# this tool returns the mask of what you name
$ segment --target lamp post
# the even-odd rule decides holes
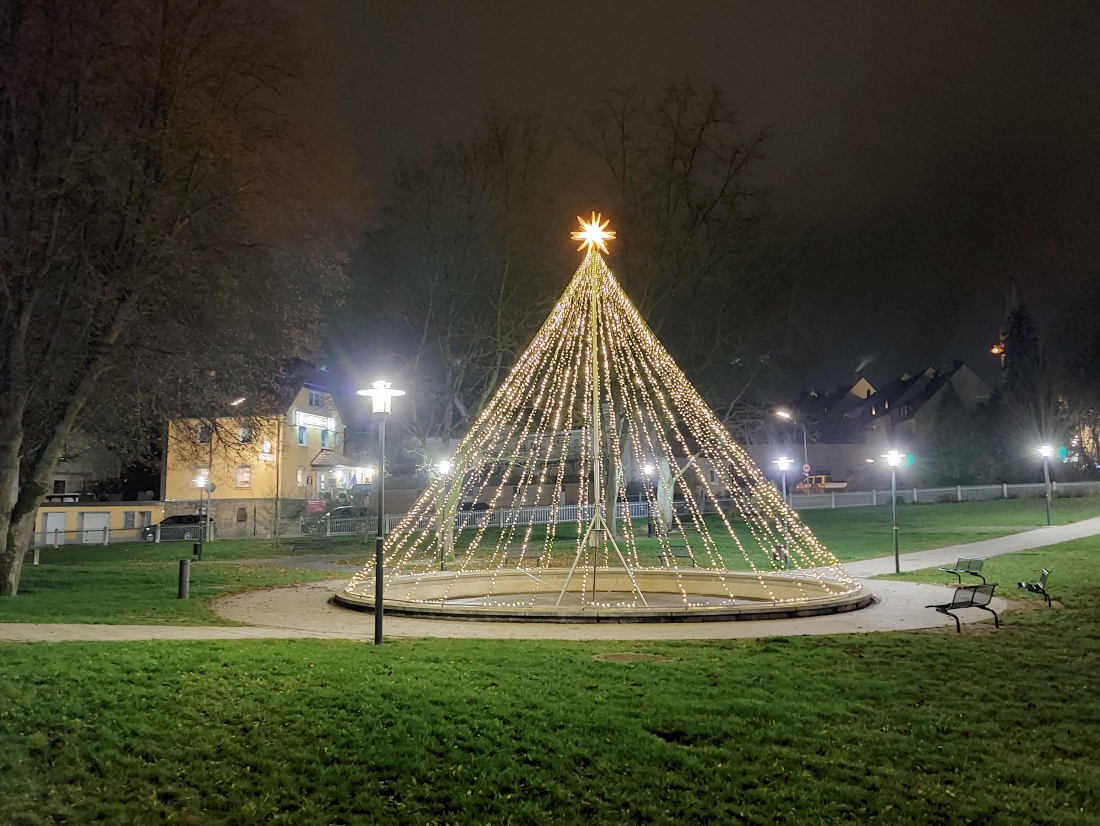
[[[897,513],[896,476],[898,468],[907,455],[893,449],[882,455],[891,469],[891,497],[895,566],[895,572],[900,574],[900,563],[899,540]]]
[[[205,475],[201,473],[192,481],[199,490],[200,496],[199,508],[200,522],[199,543],[195,554],[201,562],[204,543],[208,538],[210,519],[209,511],[211,494],[216,489],[216,485]],[[203,506],[203,492],[207,493],[206,502],[206,507]]]
[[[778,467],[782,474],[782,493],[784,502],[789,505],[787,489],[787,472],[795,462],[789,458],[785,456],[773,461]]]
[[[807,432],[805,424],[801,419],[796,419],[794,415],[789,411],[785,409],[778,409],[774,411],[776,416],[787,421],[794,422],[800,425],[803,433],[804,453],[804,464],[807,469],[810,465],[808,458],[808,443]]]
[[[651,539],[655,534],[655,529],[652,510],[653,506],[653,498],[650,494],[650,488],[656,469],[652,463],[646,463],[642,469],[645,479],[646,486],[647,512],[648,516],[647,521],[647,534]]]
[[[383,597],[384,593],[383,572],[383,551],[385,531],[384,493],[385,465],[385,429],[386,415],[391,413],[392,397],[404,395],[406,391],[394,389],[393,384],[385,379],[372,382],[371,389],[357,391],[359,395],[367,396],[372,399],[373,407],[372,413],[379,414],[378,524],[375,565],[374,644],[381,644],[383,637]]]
[[[1044,444],[1037,448],[1042,458],[1045,486],[1046,525],[1051,527],[1051,508],[1052,492],[1050,475],[1049,470],[1049,461],[1054,453],[1054,447],[1048,444]]]

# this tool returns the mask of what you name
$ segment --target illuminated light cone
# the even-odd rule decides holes
[[[812,533],[714,415],[642,319],[600,255],[614,234],[598,215],[573,234],[587,253],[560,300],[455,452],[445,473],[439,474],[387,538],[385,549],[387,604],[458,604],[521,611],[527,608],[610,611],[668,605],[698,608],[739,602],[793,605],[858,594],[861,587]],[[369,593],[373,572],[368,566],[344,589],[349,598]],[[646,583],[660,583],[658,596]]]

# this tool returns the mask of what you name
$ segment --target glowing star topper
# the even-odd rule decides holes
[[[595,248],[607,254],[606,241],[616,237],[616,231],[607,231],[606,228],[609,224],[609,220],[602,220],[602,214],[597,214],[593,212],[590,222],[578,216],[582,230],[571,232],[572,239],[581,243],[577,250],[582,250]]]

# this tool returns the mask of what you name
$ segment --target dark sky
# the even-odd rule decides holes
[[[699,86],[720,85],[748,127],[772,126],[776,135],[761,175],[778,215],[797,232],[810,232],[809,251],[797,269],[808,307],[807,328],[816,344],[801,369],[805,383],[827,386],[844,381],[866,354],[876,356],[867,372],[873,381],[961,357],[988,376],[995,370],[987,348],[996,335],[1008,282],[1015,278],[1022,299],[1044,324],[1055,324],[1100,269],[1100,2],[710,2],[371,2],[320,0],[309,5],[324,35],[324,62],[371,186],[381,194],[398,154],[425,150],[434,139],[466,136],[490,100],[542,109],[553,119],[573,120],[587,102],[609,87],[634,82],[654,92],[687,75]]]

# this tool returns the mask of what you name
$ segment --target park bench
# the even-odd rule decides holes
[[[331,550],[335,549],[335,544],[332,540],[324,539],[310,539],[308,540],[295,540],[290,543],[291,553],[316,551],[319,550]]]
[[[963,573],[975,576],[981,579],[983,584],[987,582],[981,572],[985,559],[983,558],[959,558],[954,568],[938,568],[939,571],[956,575],[961,586],[961,577]]]
[[[694,555],[685,537],[685,533],[692,532],[697,532],[698,528],[693,521],[682,521],[680,531],[669,531],[666,535],[667,545],[662,545],[661,558],[666,565],[673,565],[677,559],[684,560],[690,560],[692,567],[696,567],[696,561]]]
[[[949,603],[937,605],[928,605],[927,608],[933,608],[938,612],[951,617],[955,620],[957,632],[961,634],[961,624],[958,616],[950,612],[967,608],[979,608],[993,614],[995,621],[995,626],[999,629],[999,618],[997,614],[989,605],[992,599],[996,583],[989,583],[980,585],[961,585],[956,588],[952,599]]]
[[[1052,607],[1052,599],[1046,588],[1046,582],[1052,570],[1044,568],[1038,581],[1034,583],[1026,582],[1018,582],[1018,587],[1023,588],[1030,592],[1039,594],[1044,597],[1049,607]]]

